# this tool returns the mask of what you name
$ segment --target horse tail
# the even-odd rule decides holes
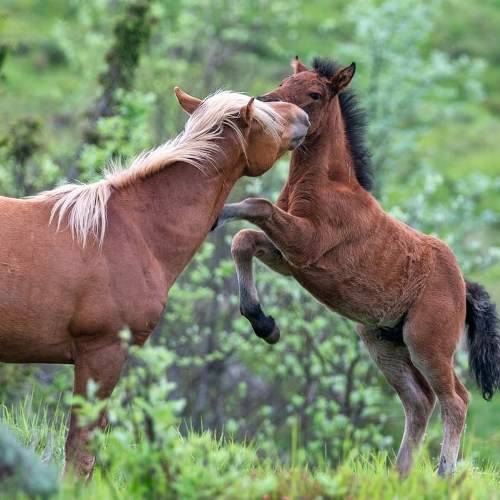
[[[482,392],[483,398],[490,401],[495,391],[500,390],[500,321],[497,315],[496,306],[482,285],[466,281],[466,321],[468,328],[469,368]]]

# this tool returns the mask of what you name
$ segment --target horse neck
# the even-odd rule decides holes
[[[235,183],[244,173],[245,163],[236,139],[231,137],[224,141],[224,151],[220,152],[215,164],[217,168],[208,167],[207,173],[202,173],[192,166],[181,162],[175,163],[117,193],[111,200],[118,209],[122,218],[131,223],[140,234],[140,238],[163,267],[165,272],[173,281],[188,263],[209,232],[222,208],[225,201]]]
[[[293,186],[297,184],[309,184],[322,186],[325,180],[329,179],[339,183],[350,184],[358,184],[354,169],[354,163],[350,150],[338,96],[331,101],[326,121],[319,129],[319,133],[313,135],[298,149],[293,153],[290,166],[289,183],[288,188],[293,191]]]

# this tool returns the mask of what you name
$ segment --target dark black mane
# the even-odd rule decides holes
[[[360,107],[355,93],[350,89],[345,89],[339,95],[339,101],[346,128],[346,133],[353,158],[356,177],[361,186],[368,191],[371,191],[373,187],[373,165],[371,159],[371,155],[365,143],[366,117],[365,111]],[[320,58],[315,58],[313,62],[313,70],[321,77],[331,79],[342,66],[336,62]]]

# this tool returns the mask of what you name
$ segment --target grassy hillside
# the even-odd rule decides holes
[[[284,466],[274,459],[262,459],[258,449],[253,444],[240,444],[224,438],[216,438],[207,432],[202,434],[190,433],[182,438],[173,428],[174,432],[164,456],[151,453],[149,466],[152,470],[164,470],[165,481],[163,485],[149,483],[147,470],[139,483],[131,467],[140,465],[140,453],[130,446],[129,468],[124,465],[109,471],[98,466],[91,483],[82,490],[79,482],[68,477],[61,483],[59,493],[55,498],[66,499],[81,497],[105,499],[128,498],[151,498],[151,491],[161,491],[161,498],[206,499],[218,498],[225,499],[316,499],[320,498],[370,500],[403,498],[434,499],[451,498],[469,500],[500,499],[500,474],[497,467],[483,461],[479,467],[473,462],[471,452],[459,465],[456,475],[450,480],[439,478],[435,471],[436,458],[424,450],[416,458],[416,465],[409,477],[402,481],[392,467],[394,456],[383,452],[362,453],[356,449],[350,449],[344,462],[335,468],[326,464],[310,468],[298,450],[292,455],[290,464]],[[62,466],[65,417],[61,414],[50,417],[41,408],[32,408],[29,399],[24,404],[12,411],[6,409],[0,410],[0,418],[25,445],[36,449],[43,458],[57,468]],[[133,458],[135,452],[138,456],[136,465]],[[466,447],[473,444],[467,441]]]

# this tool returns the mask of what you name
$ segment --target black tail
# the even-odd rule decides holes
[[[489,295],[483,287],[476,283],[466,282],[466,322],[468,326],[469,360],[470,369],[480,388],[485,399],[490,401],[495,391],[500,390],[500,321],[497,315],[496,308]]]

